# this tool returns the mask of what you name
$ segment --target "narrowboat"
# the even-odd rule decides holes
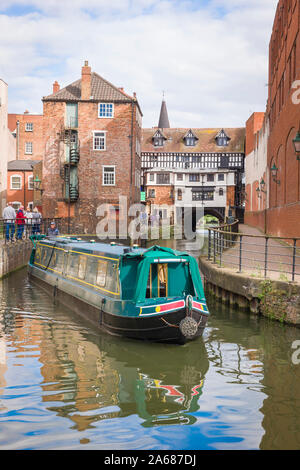
[[[181,344],[201,336],[205,327],[209,313],[206,303],[202,282],[196,260],[187,253],[157,246],[146,249],[136,246],[130,247],[114,243],[100,243],[93,241],[86,241],[73,237],[47,237],[43,235],[35,235],[31,237],[33,247],[28,268],[30,278],[41,285],[58,300],[66,304],[87,319],[110,334],[136,339],[160,342],[171,342]]]

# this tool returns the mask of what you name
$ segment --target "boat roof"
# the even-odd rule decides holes
[[[104,256],[114,256],[118,258],[138,258],[142,257],[144,258],[157,257],[162,258],[182,256],[189,257],[189,253],[181,252],[166,247],[162,247],[155,245],[147,249],[140,247],[136,245],[132,246],[128,246],[113,242],[109,243],[91,241],[87,241],[73,237],[53,237],[49,236],[41,239],[38,241],[51,246],[56,246],[78,252],[93,254],[100,254]]]
[[[146,250],[139,247],[132,247],[116,243],[108,243],[92,241],[88,241],[73,237],[53,237],[49,236],[39,240],[41,243],[53,246],[61,247],[75,251],[92,254],[96,254],[100,253],[103,255],[111,255],[119,257],[130,251],[142,252]]]

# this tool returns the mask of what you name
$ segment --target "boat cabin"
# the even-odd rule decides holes
[[[95,243],[82,241],[77,239],[63,238],[45,238],[36,241],[33,264],[52,273],[79,283],[83,286],[96,290],[106,296],[121,300],[133,301],[137,303],[146,303],[153,299],[160,299],[191,296],[199,298],[205,298],[196,260],[192,257],[185,253],[177,252],[168,248],[154,247],[149,249],[133,248],[115,244]]]

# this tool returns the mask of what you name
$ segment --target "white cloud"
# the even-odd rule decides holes
[[[124,87],[129,94],[136,90],[144,116],[143,124],[146,128],[157,125],[163,89],[165,90],[170,122],[173,127],[242,126],[251,112],[264,110],[267,95],[268,67],[268,46],[277,0],[211,0],[205,7],[202,1],[148,0],[66,0],[62,2],[57,0],[18,0],[18,5],[39,9],[14,17],[13,1],[1,0],[1,9],[10,8],[9,14],[0,14],[0,75],[9,85],[9,112],[23,112],[26,108],[33,112],[41,112],[41,97],[51,93],[53,80],[57,80],[64,86],[79,78],[83,61],[88,59],[92,69],[116,85]]]

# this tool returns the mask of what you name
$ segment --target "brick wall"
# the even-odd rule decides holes
[[[80,145],[80,160],[78,166],[79,196],[78,201],[70,204],[70,216],[74,216],[82,227],[94,230],[96,222],[96,211],[98,206],[103,203],[118,204],[120,195],[127,197],[128,205],[139,201],[139,186],[135,186],[135,172],[140,169],[140,163],[136,153],[136,137],[140,131],[135,118],[136,105],[129,103],[114,103],[114,119],[98,119],[98,102],[80,101],[78,105],[78,137]],[[58,134],[63,128],[65,112],[65,102],[44,101],[44,138],[46,143],[43,167],[43,213],[45,217],[67,217],[69,213],[69,204],[64,199],[64,183],[61,177],[61,170],[65,157],[64,143],[60,140]],[[106,147],[105,151],[93,150],[93,131],[106,131]],[[115,186],[103,186],[103,169],[104,165],[115,165]],[[130,137],[133,129],[132,150]]]
[[[270,43],[270,52],[269,91],[268,110],[271,125],[268,146],[268,164],[269,170],[275,162],[279,170],[276,178],[281,184],[277,184],[270,178],[269,198],[270,206],[267,225],[268,232],[281,236],[300,236],[300,219],[299,215],[300,193],[300,162],[296,158],[292,142],[300,126],[300,104],[294,104],[292,100],[295,89],[292,89],[292,85],[295,81],[300,79],[300,0],[291,0],[287,1],[279,0]]]
[[[33,176],[33,171],[26,171],[12,170],[7,172],[7,202],[18,202],[25,207],[25,211],[29,203],[34,201],[34,197],[33,190],[30,191],[28,181],[29,176]],[[19,176],[21,179],[21,188],[18,190],[12,189],[11,184],[11,176]],[[24,186],[25,183],[25,188]]]
[[[22,160],[41,160],[43,153],[44,149],[43,132],[43,115],[33,115],[26,112],[23,114],[12,114],[8,115],[8,123],[9,127],[12,132],[15,130],[17,131],[16,142],[16,158]],[[32,142],[32,153],[26,153],[26,142]],[[26,130],[26,124],[32,124],[32,131]],[[17,126],[17,120],[19,123]]]

